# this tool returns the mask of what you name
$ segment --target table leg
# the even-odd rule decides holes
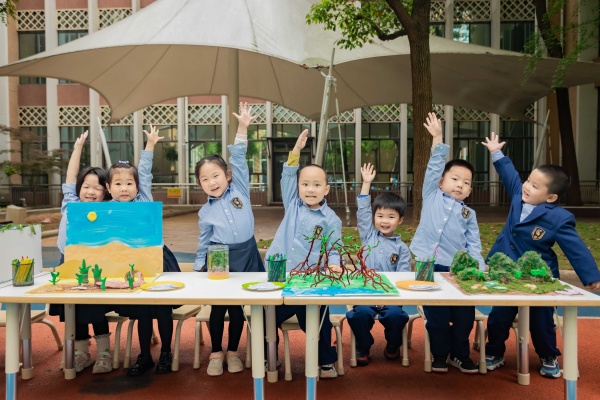
[[[306,305],[306,349],[305,353],[306,361],[305,372],[307,388],[306,389],[306,400],[315,400],[317,395],[316,391],[316,387],[318,372],[318,351],[319,329],[320,322],[318,305]]]
[[[565,399],[573,400],[577,399],[578,360],[577,327],[577,307],[564,307],[563,310],[564,343],[563,362],[563,371],[565,383]]]
[[[266,332],[267,352],[268,356],[267,363],[267,382],[273,383],[278,381],[277,360],[276,325],[275,306],[266,306]]]
[[[19,304],[11,303],[6,303],[6,327],[5,360],[5,371],[6,377],[5,398],[8,400],[16,400],[17,396],[17,374],[19,370],[19,342],[20,338],[19,325]]]
[[[264,343],[263,320],[263,306],[257,305],[251,305],[251,333],[252,341],[251,345],[252,359],[252,373],[254,384],[254,400],[260,400],[264,399],[264,387],[263,380],[265,375],[264,362]]]
[[[33,378],[34,374],[32,362],[32,345],[31,340],[32,336],[31,325],[31,304],[22,304],[21,307],[22,312],[21,325],[21,334],[23,362],[21,373],[22,379],[29,379]]]
[[[519,359],[518,366],[518,383],[522,385],[529,385],[530,382],[528,348],[529,342],[529,306],[520,306],[518,313],[518,341],[519,345],[518,354]]]
[[[76,373],[74,365],[74,353],[75,331],[75,305],[71,304],[64,304],[65,322],[65,335],[64,342],[65,360],[64,371],[65,379],[73,379],[76,377]]]

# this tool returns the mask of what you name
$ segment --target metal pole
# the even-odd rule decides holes
[[[324,91],[318,138],[317,139],[317,146],[315,158],[315,163],[322,166],[324,165],[324,160],[325,148],[327,140],[327,135],[328,129],[327,129],[329,101],[331,89],[334,79],[332,75],[335,50],[335,47],[332,52],[328,75],[326,77]]]
[[[109,151],[108,149],[106,137],[102,127],[102,123],[100,118],[99,117],[97,118],[99,129],[99,135],[102,146],[103,151],[107,169],[112,165]]]

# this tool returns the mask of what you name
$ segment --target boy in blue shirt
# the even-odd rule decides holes
[[[465,250],[478,261],[481,270],[485,270],[485,264],[481,254],[481,246],[479,230],[474,210],[466,206],[463,201],[468,197],[472,189],[471,185],[474,169],[472,165],[466,161],[457,159],[444,163],[450,146],[442,144],[442,125],[434,113],[429,113],[425,126],[433,137],[432,150],[423,185],[423,204],[420,223],[409,248],[418,259],[428,259],[435,255],[435,272],[448,272],[455,253],[461,250]],[[478,368],[470,358],[469,336],[474,324],[475,306],[423,306],[424,312],[427,319],[426,327],[430,336],[431,352],[433,356],[432,372],[448,372],[448,362],[464,373],[473,374],[478,373]]]
[[[357,199],[358,208],[357,213],[357,223],[362,245],[372,247],[366,260],[366,267],[381,272],[410,272],[411,255],[407,246],[394,231],[402,223],[406,204],[405,200],[396,194],[389,192],[383,193],[376,197],[372,206],[369,192],[371,184],[375,178],[376,172],[371,164],[365,164],[361,169],[363,182],[361,191]],[[399,358],[402,341],[402,331],[409,319],[407,313],[399,306],[354,306],[352,310],[347,312],[347,318],[356,340],[356,360],[358,366],[365,366],[369,364],[370,348],[374,343],[374,339],[370,331],[375,323],[375,315],[379,315],[379,321],[385,328],[384,333],[387,343],[384,352],[384,357],[389,360],[395,360]]]
[[[299,169],[299,159],[301,150],[306,146],[308,130],[304,130],[300,135],[284,166],[281,181],[282,194],[285,211],[284,218],[266,255],[266,259],[275,254],[285,254],[287,258],[286,271],[290,271],[307,258],[310,265],[318,263],[321,246],[317,245],[311,249],[310,242],[305,238],[316,236],[319,244],[323,235],[330,235],[327,245],[327,250],[331,250],[329,254],[329,268],[333,271],[340,271],[340,253],[335,249],[331,249],[334,243],[339,242],[342,229],[341,219],[328,207],[324,198],[329,191],[326,172],[320,165],[309,165]],[[319,354],[320,378],[337,378],[334,362],[338,359],[336,348],[331,346],[331,335],[332,325],[330,321],[328,307],[323,307],[320,312],[322,324],[319,336]],[[283,322],[296,315],[302,331],[306,330],[306,306],[276,306],[276,324],[279,328]]]
[[[558,197],[567,191],[570,185],[570,177],[564,169],[557,165],[543,165],[536,168],[531,172],[526,182],[522,183],[518,173],[509,158],[504,156],[501,150],[506,142],[499,142],[499,137],[493,133],[482,144],[490,151],[494,165],[511,199],[511,206],[506,223],[490,252],[488,258],[498,252],[506,253],[515,262],[525,252],[531,250],[538,252],[551,269],[554,277],[559,279],[559,269],[557,257],[552,247],[556,242],[564,252],[582,282],[590,290],[600,290],[600,272],[591,253],[576,231],[574,215],[557,205]],[[559,378],[561,374],[557,357],[561,354],[556,345],[556,335],[553,317],[553,307],[530,307],[530,329],[532,342],[541,362],[540,375],[550,378]],[[494,306],[488,318],[488,342],[486,346],[486,368],[491,371],[504,365],[505,342],[508,338],[510,329],[518,311],[518,307],[498,307]]]

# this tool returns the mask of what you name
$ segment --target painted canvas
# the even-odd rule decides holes
[[[371,279],[365,286],[364,280],[366,279],[361,275],[355,276],[349,279],[337,280],[333,282],[327,278],[315,285],[314,277],[308,276],[304,277],[298,276],[294,276],[289,279],[281,295],[285,297],[298,296],[383,296],[398,295],[398,291],[384,274],[379,275],[381,279],[380,283],[374,284]]]

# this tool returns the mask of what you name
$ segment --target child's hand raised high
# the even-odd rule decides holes
[[[361,173],[363,182],[366,183],[370,184],[374,179],[376,175],[376,170],[374,169],[374,165],[373,165],[369,163],[365,163],[361,168]]]
[[[82,148],[88,136],[88,130],[87,130],[78,138],[77,138],[74,144],[74,148]]]
[[[145,150],[149,151],[153,151],[154,149],[155,144],[160,140],[164,138],[164,137],[159,136],[159,130],[154,125],[150,125],[151,131],[150,133],[145,130],[143,131],[145,134],[147,138],[147,143],[145,149]]]
[[[308,134],[308,129],[305,129],[300,135],[298,138],[293,150],[293,152],[298,153],[300,153],[302,149],[306,146]]]
[[[256,115],[252,116],[252,107],[245,103],[240,103],[240,115],[234,112],[232,113],[238,120],[238,133],[247,133],[247,129],[251,122],[255,120],[258,116]]]
[[[427,117],[426,119],[426,123],[424,123],[425,128],[427,129],[434,139],[435,138],[440,137],[441,139],[442,133],[442,124],[441,120],[438,119],[435,113],[431,112],[429,112]]]
[[[489,151],[491,153],[498,150],[502,149],[506,142],[499,142],[499,135],[498,135],[493,132],[492,131],[490,138],[486,137],[486,142],[481,142]]]

